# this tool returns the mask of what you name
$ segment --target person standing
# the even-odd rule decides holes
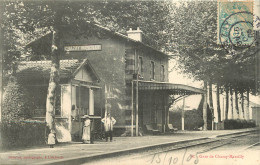
[[[83,143],[88,144],[92,143],[91,138],[91,121],[89,117],[87,115],[84,121],[83,132],[82,138],[83,142]]]
[[[116,121],[112,116],[111,118],[110,113],[107,113],[103,119],[100,121],[104,124],[105,134],[106,141],[108,141],[108,137],[110,137],[110,142],[112,142],[113,134],[113,126],[116,122]]]
[[[56,135],[55,131],[52,130],[48,136],[48,145],[50,145],[50,148],[54,148],[55,142],[55,136],[56,138],[55,133]]]

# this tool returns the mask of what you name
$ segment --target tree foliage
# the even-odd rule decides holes
[[[19,2],[13,1],[15,2],[5,2],[4,23],[1,25],[4,27],[5,37],[9,42],[6,42],[6,49],[8,53],[5,55],[6,59],[4,63],[9,65],[11,65],[4,70],[10,70],[13,61],[17,61],[21,55],[25,55],[26,51],[22,49],[28,43],[49,32],[51,27],[55,24],[55,14],[58,8],[62,7],[62,26],[70,26],[70,32],[76,35],[80,33],[82,27],[86,21],[97,23],[118,32],[126,34],[126,31],[132,28],[140,27],[144,33],[143,41],[147,44],[156,48],[163,50],[167,49],[167,44],[169,40],[169,36],[167,30],[167,24],[169,21],[169,17],[168,17],[170,10],[168,2],[150,1],[146,1],[120,2],[116,1],[108,2],[97,1],[97,2],[92,1],[80,2],[69,2],[65,1],[61,2],[43,1],[29,1]],[[18,54],[14,56],[13,50]],[[42,59],[38,57],[36,60]]]
[[[216,70],[218,70],[220,64],[223,60],[225,52],[224,50],[220,49],[216,43],[217,37],[216,31],[217,33],[217,2],[184,2],[180,4],[180,7],[176,7],[173,13],[172,30],[173,43],[172,47],[173,51],[176,50],[176,54],[180,55],[179,60],[182,68],[184,72],[192,74],[198,80],[204,80],[209,81],[214,78],[215,74],[217,74]]]
[[[136,29],[138,26],[143,32],[143,42],[160,50],[168,50],[167,44],[168,44],[170,38],[168,31],[168,24],[171,20],[170,19],[170,3],[166,1],[167,2],[157,1],[144,1],[120,2],[114,1],[116,2],[109,2],[102,5],[99,3],[94,3],[94,8],[96,11],[100,11],[101,16],[98,20],[100,23],[113,30],[124,34],[131,28]]]
[[[217,1],[206,1],[200,2],[194,1],[192,2],[180,2],[179,7],[175,7],[172,14],[173,16],[171,27],[172,27],[172,36],[173,42],[172,47],[172,51],[179,55],[180,66],[185,73],[189,73],[198,80],[206,81],[223,86],[227,85],[240,90],[244,90],[248,88],[254,90],[254,60],[253,56],[248,56],[248,53],[240,54],[236,56],[235,55],[231,55],[224,49],[216,43],[217,39]],[[254,50],[254,48],[252,48],[246,52]]]

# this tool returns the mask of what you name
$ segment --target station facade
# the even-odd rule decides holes
[[[58,140],[64,142],[79,139],[82,133],[82,127],[81,116],[88,115],[92,117],[95,124],[94,131],[99,132],[101,128],[100,119],[104,117],[105,112],[109,111],[116,120],[115,133],[121,135],[138,136],[141,130],[145,130],[145,125],[151,125],[157,128],[162,132],[167,131],[167,125],[169,121],[169,95],[175,94],[180,95],[203,94],[204,90],[180,84],[173,84],[168,82],[168,55],[147,45],[142,42],[142,32],[139,28],[135,30],[130,29],[126,35],[112,31],[97,24],[87,23],[78,31],[71,31],[71,27],[63,27],[62,34],[60,40],[63,49],[60,62],[60,88],[57,101],[57,108],[55,112],[55,118]],[[17,74],[32,92],[31,98],[37,103],[33,116],[37,119],[44,119],[45,113],[45,104],[47,93],[50,69],[50,61],[39,57],[46,57],[50,54],[52,33],[49,33],[27,45],[31,52],[31,57],[37,57],[27,61],[23,61],[19,64]],[[106,108],[105,104],[111,104],[111,109]]]

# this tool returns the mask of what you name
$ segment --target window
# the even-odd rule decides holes
[[[125,52],[125,64],[126,74],[134,74],[135,68],[135,60],[136,62],[135,57],[135,53],[134,49],[126,49]]]
[[[138,59],[138,67],[139,71],[138,71],[140,76],[143,77],[143,59],[144,58],[140,57]]]
[[[161,77],[161,81],[165,81],[165,70],[164,65],[161,65],[161,71],[160,75]]]
[[[155,64],[152,60],[151,62],[151,80],[154,80],[155,78]]]

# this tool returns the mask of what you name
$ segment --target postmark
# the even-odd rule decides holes
[[[255,52],[258,50],[256,46],[257,45],[256,40],[257,42],[256,36],[254,32],[254,22],[253,5],[253,1],[251,0],[238,1],[218,0],[218,32],[217,43],[221,45],[227,52],[228,54],[235,55],[247,52],[250,48],[250,51]]]
[[[251,45],[253,40],[251,34],[247,35],[245,34],[248,30],[253,32],[253,1],[235,1],[219,0],[218,3],[218,44],[222,44],[245,45]]]

